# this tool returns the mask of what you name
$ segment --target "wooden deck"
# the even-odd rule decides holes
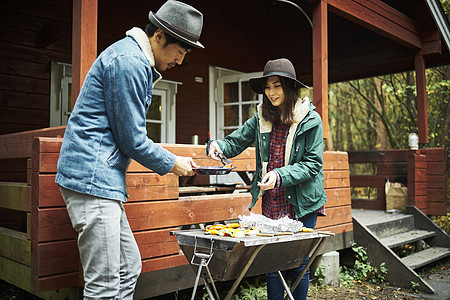
[[[39,131],[4,136],[0,136],[0,160],[10,167],[15,165],[9,161],[26,161],[20,165],[21,169],[14,168],[1,170],[0,195],[0,264],[5,271],[1,273],[0,278],[24,289],[38,293],[77,286],[83,286],[83,282],[76,243],[76,233],[72,227],[62,198],[55,182],[56,167],[62,140],[62,129],[46,130],[47,135],[55,135],[60,137],[39,137]],[[180,226],[210,222],[237,219],[239,215],[248,214],[248,207],[251,201],[251,195],[243,188],[234,193],[205,193],[186,196],[186,189],[196,190],[200,187],[180,186],[180,178],[173,174],[159,176],[134,161],[128,171],[127,181],[130,197],[125,206],[129,221],[140,249],[143,266],[142,272],[146,273],[167,270],[188,264],[174,237],[169,235],[170,231],[179,230]],[[335,233],[352,233],[353,228],[351,214],[350,183],[347,152],[325,152],[324,157],[325,187],[328,199],[326,206],[327,216],[318,218],[317,229],[329,230]],[[204,146],[169,144],[161,144],[168,150],[178,155],[193,157],[196,162],[202,166],[218,164],[205,156]],[[232,160],[237,172],[255,170],[255,162],[254,149],[248,149]],[[19,175],[12,175],[16,182],[7,181],[10,173]],[[258,204],[254,212],[261,212]],[[347,247],[338,243],[340,248]]]

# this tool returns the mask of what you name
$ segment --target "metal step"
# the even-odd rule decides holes
[[[394,248],[405,244],[411,243],[428,238],[432,237],[436,235],[434,231],[414,230],[382,238],[380,240],[383,244],[390,248]]]
[[[438,260],[450,255],[450,249],[442,247],[432,247],[422,251],[414,253],[405,257],[401,259],[403,263],[412,269],[416,269],[420,267],[424,266]]]

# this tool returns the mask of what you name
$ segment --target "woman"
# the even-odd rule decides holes
[[[234,157],[255,143],[256,150],[256,174],[251,188],[252,200],[250,209],[255,205],[257,200],[262,196],[262,212],[264,216],[275,219],[285,216],[299,220],[308,228],[315,228],[316,220],[318,215],[325,215],[324,206],[326,199],[323,183],[323,130],[321,118],[308,98],[298,98],[300,87],[305,85],[296,79],[295,69],[290,61],[282,58],[267,62],[262,77],[249,79],[250,86],[256,93],[263,94],[263,103],[258,105],[256,114],[223,140],[214,140],[209,142],[207,146],[207,154],[214,159],[218,159],[218,153],[222,153],[227,157]],[[268,273],[267,278],[268,299],[283,299],[284,289],[276,273]],[[303,277],[293,294],[295,299],[306,299],[309,285],[309,269]],[[300,266],[288,271],[291,275],[291,284],[294,283],[309,259],[308,257]]]

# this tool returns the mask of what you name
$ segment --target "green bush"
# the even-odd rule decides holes
[[[246,280],[241,284],[238,292],[234,294],[234,300],[266,300],[267,296],[266,275],[260,276],[253,280]]]
[[[388,271],[384,263],[380,264],[379,268],[371,266],[370,262],[367,261],[367,253],[365,248],[361,246],[357,246],[354,242],[352,245],[352,249],[355,254],[355,261],[352,269],[341,265],[340,274],[341,284],[345,286],[351,285],[353,281],[366,281],[372,283],[381,283],[385,282],[385,277]]]

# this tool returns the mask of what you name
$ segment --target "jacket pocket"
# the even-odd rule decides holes
[[[305,143],[305,139],[304,135],[302,135],[295,138],[293,151],[292,155],[292,159],[291,163],[298,162],[302,160],[305,152],[306,150]]]
[[[315,204],[319,199],[317,195],[318,195],[319,191],[318,192],[318,187],[314,180],[309,180],[307,181],[302,183],[301,185],[297,186],[297,191],[301,197],[302,206],[306,208]]]
[[[108,157],[106,158],[105,163],[108,167],[119,169],[125,169],[128,165],[128,157],[123,154],[118,147],[114,147],[112,151]]]

